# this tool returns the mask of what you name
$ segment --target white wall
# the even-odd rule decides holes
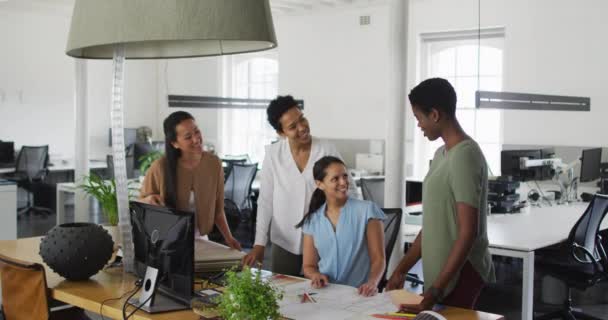
[[[14,140],[17,148],[23,145],[38,145],[49,144],[52,155],[72,155],[74,143],[74,115],[73,111],[74,65],[73,61],[63,53],[67,39],[67,31],[69,27],[69,18],[60,14],[32,11],[17,12],[12,10],[0,10],[0,39],[2,39],[2,50],[0,50],[0,140]]]
[[[73,158],[74,152],[74,59],[64,54],[70,22],[71,11],[65,8],[59,9],[25,3],[21,6],[0,5],[0,39],[4,40],[0,54],[0,139],[14,141],[16,146],[49,144],[52,159],[61,159]],[[220,95],[221,91],[221,67],[220,58],[146,61],[127,60],[125,78],[125,127],[148,126],[153,129],[154,139],[163,139],[162,120],[175,109],[169,109],[166,102],[166,94]],[[112,62],[108,60],[87,60],[90,151],[90,158],[102,159],[112,150],[108,145],[110,122],[109,110],[112,80]],[[197,119],[207,140],[215,142],[217,138],[217,112],[213,110],[188,109]]]
[[[608,80],[608,66],[604,55],[608,48],[605,33],[608,26],[604,16],[608,9],[608,2],[601,0],[578,1],[560,0],[538,0],[532,1],[516,0],[481,0],[481,27],[505,26],[504,76],[503,91],[591,97],[591,112],[517,111],[504,111],[504,144],[583,146],[606,146],[608,136],[605,132],[605,121],[608,117],[608,109],[604,107],[608,102],[608,94],[604,88]],[[408,64],[413,67],[420,55],[419,34],[425,32],[470,29],[477,28],[477,0],[411,0],[409,53]],[[419,80],[417,70],[410,67],[408,79],[412,88]]]
[[[275,18],[275,24],[279,46],[279,93],[290,94],[305,101],[305,112],[311,123],[311,129],[314,135],[331,138],[374,139],[384,139],[388,98],[389,29],[387,4],[373,7],[345,9],[312,13],[300,16],[287,16]],[[371,15],[371,25],[359,26],[360,15]]]
[[[159,92],[168,91],[169,94],[182,95],[215,96],[220,96],[222,93],[222,57],[207,57],[205,58],[168,60],[164,61],[159,64],[159,83],[165,83],[165,90],[159,87]],[[213,109],[185,108],[183,110],[191,113],[195,118],[199,127],[202,131],[204,140],[213,143],[218,148],[218,133],[220,129],[218,116],[219,110]],[[170,113],[181,109],[172,108],[168,108],[166,103],[160,106],[158,133],[160,134],[159,138],[162,139],[162,121]]]

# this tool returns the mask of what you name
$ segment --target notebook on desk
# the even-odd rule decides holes
[[[232,249],[222,244],[207,240],[201,239],[196,239],[195,244],[195,272],[199,273],[216,272],[221,271],[239,264],[246,253]]]

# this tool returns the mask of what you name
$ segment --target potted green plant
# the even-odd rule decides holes
[[[103,214],[106,216],[109,225],[115,227],[118,223],[118,211],[116,193],[116,184],[115,179],[105,180],[97,174],[91,173],[91,175],[84,177],[83,184],[77,186],[82,189],[84,192],[93,197],[98,201],[102,209]],[[115,243],[119,243],[117,228],[108,228],[111,235]],[[129,199],[133,198],[131,192],[134,188],[129,188]]]
[[[240,320],[244,319],[253,320],[281,319],[278,302],[283,298],[283,292],[277,288],[273,286],[271,282],[262,279],[260,270],[252,271],[249,267],[245,266],[240,273],[233,269],[227,272],[227,284],[223,293],[219,299],[218,310],[223,319],[228,320]]]
[[[164,154],[163,152],[156,150],[142,156],[138,159],[140,163],[139,170],[141,176],[145,176],[145,175],[147,171],[154,161],[162,157]]]

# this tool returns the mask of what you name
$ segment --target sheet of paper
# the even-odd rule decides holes
[[[310,280],[296,283],[289,283],[279,287],[284,291],[284,298],[279,304],[283,315],[287,317],[298,319],[318,319],[322,318],[333,319],[349,319],[368,318],[371,314],[397,311],[397,309],[391,301],[390,296],[384,293],[369,297],[360,296],[356,288],[348,286],[336,284],[332,284],[320,289],[312,289],[310,285]],[[316,301],[316,303],[307,302],[303,304],[300,296],[304,293],[309,293]]]

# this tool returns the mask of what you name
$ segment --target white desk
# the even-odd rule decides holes
[[[566,240],[571,229],[587,207],[588,203],[577,202],[570,205],[535,207],[526,213],[510,214],[495,214],[488,216],[488,227],[487,231],[491,254],[495,255],[519,258],[523,259],[522,304],[522,319],[533,319],[534,259],[534,251]],[[416,225],[409,225],[405,224],[402,232],[405,242],[412,243],[422,226]],[[608,229],[608,219],[604,219],[600,229]],[[420,210],[421,206],[408,207],[407,211],[413,210]]]
[[[13,240],[17,239],[17,200],[16,195],[17,191],[17,187],[16,183],[4,180],[0,180],[0,240]]]
[[[69,161],[65,162],[64,161],[60,161],[48,166],[49,172],[54,172],[67,171],[74,170],[74,166],[73,162]],[[100,160],[89,160],[89,169],[106,169],[107,165],[106,161]],[[0,168],[0,173],[7,173],[16,171],[14,167],[9,167],[5,168]]]

